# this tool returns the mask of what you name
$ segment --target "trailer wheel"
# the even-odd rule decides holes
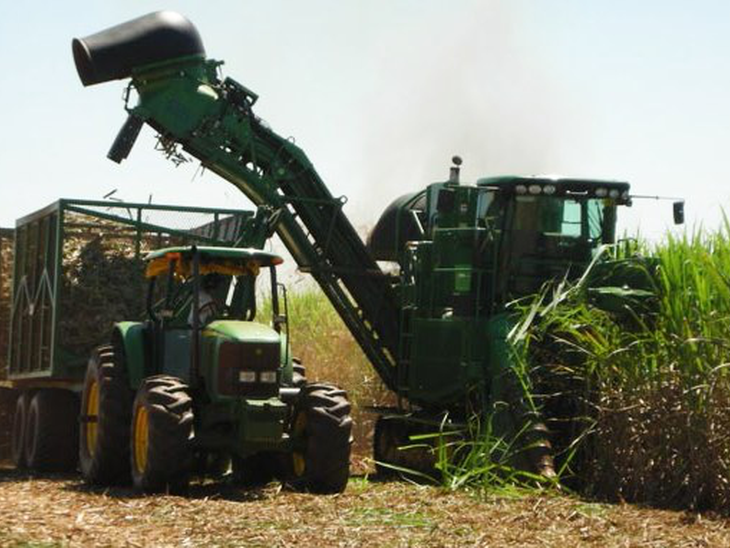
[[[304,386],[290,426],[290,432],[295,448],[288,457],[287,483],[297,490],[319,493],[336,493],[344,491],[349,478],[349,464],[352,441],[352,420],[350,416],[351,406],[344,391],[332,385],[324,383],[312,383]]]
[[[191,473],[193,456],[192,446],[193,420],[192,401],[185,382],[175,377],[157,375],[146,379],[140,387],[134,400],[131,433],[131,465],[133,482],[136,488],[148,493],[165,491],[175,494],[181,494],[186,491]]]
[[[60,389],[42,389],[37,391],[31,400],[28,409],[25,437],[25,460],[29,468],[42,471],[71,471],[77,469],[78,423],[79,399],[72,391]]]
[[[25,436],[27,424],[27,418],[29,403],[32,394],[28,391],[23,391],[17,399],[13,421],[13,427],[11,439],[11,456],[15,467],[21,469],[26,467],[25,448]]]
[[[110,346],[103,346],[93,352],[88,364],[81,401],[81,424],[79,440],[79,458],[82,474],[86,481],[95,485],[111,485],[129,483],[129,434],[133,393],[129,387],[123,355]]]

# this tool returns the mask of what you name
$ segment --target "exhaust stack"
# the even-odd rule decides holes
[[[206,56],[202,40],[196,28],[187,18],[173,11],[158,11],[109,28],[84,38],[75,38],[72,42],[73,55],[78,74],[84,87],[130,76],[134,68],[187,56]]]
[[[460,167],[462,163],[462,159],[459,155],[452,156],[452,161],[454,165],[450,168],[449,183],[459,184],[460,180]]]

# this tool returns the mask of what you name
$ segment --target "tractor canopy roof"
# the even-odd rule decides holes
[[[199,268],[201,275],[216,273],[229,276],[258,275],[260,267],[276,266],[283,263],[283,259],[278,255],[252,248],[241,248],[193,246],[181,246],[161,249],[149,253],[146,258],[147,262],[146,277],[151,278],[168,272],[170,263],[175,260],[175,274],[184,277],[190,277],[193,272],[193,257],[197,252],[200,262]]]
[[[499,190],[517,194],[565,196],[571,197],[608,198],[619,204],[630,204],[629,186],[628,182],[606,180],[567,178],[550,175],[540,175],[538,176],[503,176],[482,178],[477,181],[477,186],[484,187],[493,187]]]

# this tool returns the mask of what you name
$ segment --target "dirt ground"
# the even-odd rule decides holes
[[[484,498],[401,482],[378,482],[361,475],[352,479],[345,493],[337,496],[317,496],[284,491],[274,484],[261,490],[245,491],[220,483],[193,486],[187,498],[172,496],[138,496],[128,489],[99,490],[86,487],[77,476],[28,476],[4,467],[0,473],[0,546],[314,546],[318,548],[333,546],[478,546],[521,547],[543,546],[640,547],[711,547],[730,546],[730,522],[717,517],[620,505],[592,503],[566,497],[534,495]]]

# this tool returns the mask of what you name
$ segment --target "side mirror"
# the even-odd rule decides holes
[[[677,201],[673,203],[673,212],[674,224],[680,225],[684,224],[685,219],[684,208],[685,201]]]

